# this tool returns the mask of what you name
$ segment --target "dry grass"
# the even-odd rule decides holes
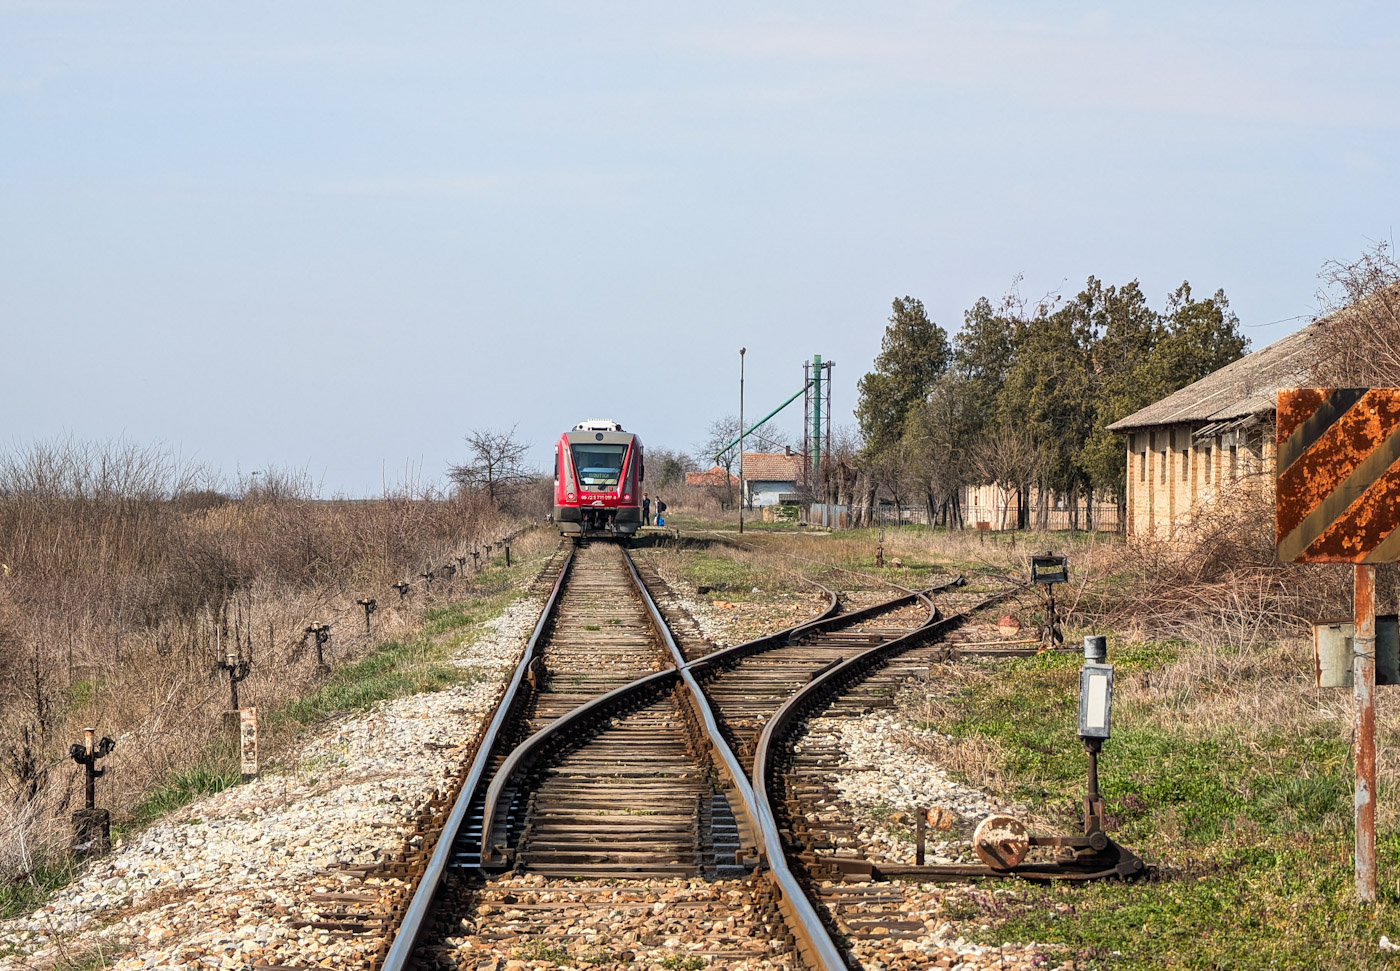
[[[304,629],[313,622],[332,625],[326,660],[336,665],[365,655],[374,645],[417,626],[424,608],[464,591],[468,579],[439,580],[429,596],[418,573],[447,563],[513,528],[491,506],[473,497],[391,496],[369,501],[315,501],[299,479],[272,474],[237,501],[201,488],[198,478],[157,449],[58,443],[0,456],[0,682],[0,876],[28,872],[64,854],[69,832],[67,813],[82,804],[81,770],[65,753],[88,726],[119,741],[99,786],[99,802],[121,820],[153,785],[197,764],[220,733],[221,714],[229,702],[228,678],[215,664],[232,650],[254,661],[250,676],[240,686],[240,704],[271,708],[315,690],[326,678]],[[377,599],[373,635],[366,635],[360,597]],[[414,593],[401,604],[390,584],[401,579],[413,581]]]

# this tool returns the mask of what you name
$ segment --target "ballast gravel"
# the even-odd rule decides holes
[[[318,733],[281,767],[258,779],[193,803],[85,866],[80,876],[33,913],[0,923],[0,971],[41,971],[58,966],[110,967],[116,971],[161,968],[195,971],[285,966],[367,969],[388,931],[383,925],[405,886],[400,872],[379,865],[412,845],[417,819],[455,774],[533,627],[544,598],[519,599],[453,660],[477,675],[469,685],[387,702]],[[885,807],[925,803],[935,790],[946,807],[971,814],[997,804],[982,794],[950,782],[908,744],[908,729],[893,718],[877,718],[855,731],[849,758],[877,767],[846,775],[842,792],[862,822],[861,837],[879,845],[871,854],[901,860],[910,851],[898,826],[882,816]],[[968,887],[908,886],[891,913],[921,922],[926,930],[915,940],[852,943],[859,962],[872,971],[924,968],[1073,968],[1035,945],[977,946],[962,939],[957,922],[942,916],[949,903],[989,895]],[[718,644],[736,643],[809,618],[825,606],[824,598],[802,592],[734,603],[684,599],[703,631]],[[725,963],[694,952],[694,942],[666,937],[657,945],[636,947],[641,965],[659,957],[666,966],[688,967],[697,958],[716,968]],[[546,967],[547,962],[492,958],[486,965],[513,971]],[[933,851],[960,860],[964,851],[949,844]],[[750,967],[772,966],[755,955]],[[663,903],[674,891],[658,887]]]
[[[376,870],[380,862],[412,845],[416,820],[436,791],[446,789],[518,658],[542,607],[542,598],[525,597],[488,623],[485,635],[453,659],[476,674],[474,683],[382,703],[313,737],[283,769],[191,804],[85,867],[80,877],[32,914],[0,923],[0,970],[41,969],[78,963],[127,971],[152,968],[203,969],[286,965],[365,969],[385,934],[382,924],[403,888],[401,872]]]
[[[871,714],[858,721],[847,718],[813,718],[808,724],[808,735],[836,735],[845,756],[831,782],[848,806],[858,827],[857,836],[863,852],[868,858],[894,863],[912,864],[915,860],[913,813],[926,809],[935,810],[946,823],[928,830],[925,861],[932,864],[977,863],[969,835],[979,820],[995,813],[1008,813],[1023,819],[1031,818],[1028,810],[952,780],[920,751],[935,750],[941,737],[936,733],[911,727],[895,714]]]
[[[913,812],[935,806],[953,817],[946,833],[930,828],[926,843],[927,863],[976,863],[969,836],[978,821],[997,811],[1030,818],[1024,809],[951,779],[924,752],[936,751],[940,736],[913,726],[897,707],[886,713],[873,712],[860,719],[816,717],[809,721],[806,738],[839,735],[843,755],[830,778],[856,828],[852,844],[868,858],[899,863],[914,862]],[[822,897],[849,898],[863,891],[886,895],[887,903],[861,903],[859,916],[874,933],[847,936],[854,964],[868,971],[918,971],[935,968],[959,971],[1074,971],[1078,964],[1056,946],[1009,942],[995,947],[972,943],[963,934],[984,936],[989,929],[980,919],[949,916],[968,912],[993,913],[1006,890],[980,888],[967,884],[896,883],[823,885]],[[713,613],[691,609],[704,634],[713,639],[723,636],[724,628],[713,626]],[[847,597],[852,610],[862,598]],[[883,915],[891,926],[881,933]],[[726,618],[725,628],[736,623]]]

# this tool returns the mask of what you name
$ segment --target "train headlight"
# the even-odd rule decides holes
[[[622,498],[623,498],[624,501],[630,501],[632,497],[628,494],[624,494]]]
[[[574,501],[576,497],[574,493],[570,492],[566,494],[566,500],[571,502]]]

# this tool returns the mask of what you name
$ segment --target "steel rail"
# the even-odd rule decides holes
[[[562,738],[581,740],[592,717],[610,712],[635,695],[664,687],[665,682],[675,680],[678,673],[674,667],[644,676],[597,697],[571,710],[543,727],[513,749],[492,780],[484,804],[481,853],[480,857],[483,868],[498,861],[491,839],[502,796],[517,775],[531,767],[541,754],[544,748]]]
[[[620,705],[636,694],[664,687],[663,680],[673,678],[686,667],[686,661],[660,610],[641,578],[631,557],[624,552],[624,561],[634,586],[642,601],[653,629],[673,659],[671,668],[644,676],[587,702],[554,720],[529,737],[514,749],[491,781],[484,803],[481,855],[482,864],[500,862],[491,841],[501,799],[514,777],[535,763],[545,746],[560,737],[579,738],[588,722],[593,716]],[[721,744],[720,757],[734,755],[723,741],[713,715],[693,676],[686,672],[683,679],[691,691],[691,706],[713,745],[717,738]],[[839,607],[836,592],[816,584],[830,595],[830,602],[822,617],[828,616]],[[746,821],[752,823],[752,792],[741,809],[750,816]],[[748,781],[741,769],[736,773],[740,785],[747,789]],[[798,628],[790,628],[769,637],[781,637]]]
[[[708,677],[718,668],[728,666],[740,660],[773,649],[789,645],[804,637],[828,632],[922,600],[933,612],[934,608],[927,594],[940,592],[964,582],[961,576],[945,584],[931,588],[926,593],[890,584],[906,591],[905,595],[847,613],[834,613],[835,595],[833,593],[833,606],[817,618],[780,632],[723,649],[688,662],[687,669],[700,672],[702,677]]]
[[[455,837],[465,819],[476,791],[491,759],[494,741],[510,714],[543,635],[553,618],[554,610],[565,582],[572,568],[574,553],[569,550],[558,577],[542,610],[517,668],[499,700],[492,720],[482,735],[473,761],[435,847],[397,931],[393,942],[380,967],[380,971],[402,971],[407,967],[452,854]]]
[[[589,702],[555,720],[518,746],[498,771],[488,791],[484,812],[482,861],[499,860],[490,840],[501,801],[513,778],[540,758],[546,745],[559,738],[578,739],[591,719],[632,700],[637,695],[664,688],[667,682],[679,679],[686,685],[686,700],[703,728],[715,768],[738,797],[731,806],[757,844],[755,848],[762,859],[771,860],[774,850],[781,856],[781,843],[761,830],[753,790],[734,752],[723,738],[717,720],[655,602],[638,575],[629,556],[625,560],[653,626],[673,659],[673,667],[638,679]],[[771,881],[780,911],[806,960],[821,971],[838,971],[846,966],[823,922],[794,879]]]
[[[481,858],[483,865],[492,851],[491,840],[500,800],[510,779],[540,754],[541,747],[567,729],[579,726],[591,716],[622,703],[631,694],[664,688],[666,681],[678,679],[687,685],[686,697],[706,733],[717,769],[739,795],[738,812],[759,844],[756,848],[764,860],[773,858],[772,846],[781,857],[781,844],[761,833],[753,790],[738,761],[721,734],[708,703],[654,601],[628,555],[623,556],[652,622],[672,657],[675,667],[648,675],[587,702],[538,731],[515,748],[491,780],[483,813]],[[420,938],[460,830],[489,765],[496,740],[514,708],[531,662],[538,655],[542,638],[553,620],[559,597],[573,566],[573,551],[569,553],[517,667],[480,742],[477,753],[391,946],[378,971],[405,971]],[[818,969],[830,971],[845,967],[815,910],[795,882],[773,881],[779,906],[800,947]],[[871,609],[839,616],[839,595],[821,584],[808,580],[829,595],[829,604],[818,618],[748,643],[787,642],[795,633],[823,621],[836,619],[847,624]],[[874,610],[890,609],[884,603]]]
[[[755,749],[753,786],[755,804],[764,833],[777,851],[769,856],[769,865],[775,877],[798,888],[796,892],[815,914],[814,908],[788,864],[769,795],[770,765],[775,739],[783,737],[787,731],[808,709],[829,692],[840,692],[846,679],[857,680],[877,663],[919,645],[933,637],[944,635],[962,625],[971,614],[1015,592],[1009,591],[988,598],[972,608],[946,618],[935,607],[933,616],[924,625],[900,637],[868,649],[844,661],[818,676],[788,699],[767,721]],[[848,968],[843,958],[839,963],[831,966],[831,971]]]
[[[738,794],[740,806],[730,806],[743,816],[748,830],[757,842],[757,851],[770,865],[770,876],[779,909],[795,939],[799,950],[810,964],[821,971],[844,971],[846,964],[839,949],[830,935],[825,924],[790,871],[784,865],[781,872],[772,865],[774,859],[783,860],[783,848],[775,826],[763,827],[754,791],[735,754],[724,738],[709,702],[663,620],[659,611],[628,558],[628,563],[653,621],[676,661],[680,675],[688,689],[686,697],[705,731],[716,767]]]

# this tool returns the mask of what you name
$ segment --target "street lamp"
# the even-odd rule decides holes
[[[741,362],[739,419],[740,428],[739,445],[739,533],[743,534],[743,514],[745,499],[743,462],[744,444],[744,361],[746,348],[741,347],[739,352]]]

